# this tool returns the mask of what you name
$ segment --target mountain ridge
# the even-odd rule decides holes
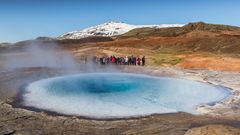
[[[110,36],[108,37],[120,35],[125,33],[133,29],[140,28],[144,28],[148,27],[153,28],[157,28],[174,27],[181,27],[184,25],[182,24],[171,24],[149,25],[136,25],[128,24],[123,22],[117,21],[112,21],[108,22],[94,26],[77,31],[68,32],[58,37],[58,39],[79,39],[88,37],[93,36]]]
[[[129,38],[133,37],[138,38],[143,38],[151,36],[156,37],[167,37],[186,36],[194,36],[192,35],[199,36],[212,36],[229,35],[240,35],[240,27],[227,25],[214,24],[210,24],[202,22],[196,22],[192,23],[189,23],[181,27],[173,27],[156,29],[154,28],[137,28],[118,36],[118,38]],[[198,33],[197,35],[195,34]]]
[[[71,45],[78,46],[90,45],[98,47],[102,45],[102,46],[123,47],[134,47],[138,48],[143,47],[163,50],[168,49],[176,51],[196,51],[220,53],[236,54],[240,54],[240,27],[225,25],[214,24],[210,24],[202,22],[197,22],[195,23],[189,23],[181,27],[161,28],[137,28],[130,31],[124,34],[116,36],[111,37],[107,36],[90,36],[85,38],[75,39],[60,39],[56,38],[40,37],[34,40],[29,40],[18,42],[14,44],[19,46],[26,45],[34,43],[47,43],[51,42],[59,45],[72,48]]]

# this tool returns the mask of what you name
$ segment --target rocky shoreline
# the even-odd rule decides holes
[[[0,74],[0,130],[0,134],[80,134],[155,134],[165,135],[164,134],[178,135],[185,134],[188,130],[188,135],[193,127],[196,132],[195,128],[203,126],[222,125],[214,127],[222,129],[226,128],[229,129],[229,135],[232,133],[240,133],[240,110],[240,73],[203,70],[190,70],[174,68],[144,67],[124,67],[117,71],[122,72],[130,72],[153,75],[156,76],[167,76],[204,82],[231,88],[233,94],[228,98],[218,103],[214,106],[203,105],[198,107],[198,111],[203,115],[194,115],[186,113],[160,114],[156,114],[144,117],[136,118],[113,120],[94,120],[81,118],[72,116],[50,115],[44,111],[36,112],[20,108],[14,108],[11,104],[7,104],[13,101],[15,96],[19,93],[18,89],[22,86],[39,79],[55,76],[66,74],[66,71],[59,71],[54,69],[38,68],[21,69],[16,71],[2,72]],[[72,74],[76,71],[67,73]],[[200,128],[204,130],[206,128]]]

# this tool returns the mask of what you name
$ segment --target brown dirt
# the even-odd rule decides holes
[[[184,61],[178,64],[177,65],[177,66],[188,69],[204,69],[213,70],[228,71],[232,71],[239,72],[240,70],[240,59],[238,58],[231,58],[233,57],[214,55],[206,56],[198,54],[182,54],[184,55],[179,55],[179,57],[184,58]]]

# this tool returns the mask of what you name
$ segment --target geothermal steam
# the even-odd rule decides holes
[[[43,67],[58,68],[71,69],[76,68],[79,66],[70,52],[64,51],[56,44],[54,43],[44,43],[39,41],[37,42],[32,42],[22,47],[16,52],[11,52],[7,54],[4,57],[4,67],[7,69],[28,68],[29,67]]]

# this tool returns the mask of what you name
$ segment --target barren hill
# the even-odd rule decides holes
[[[150,45],[155,49],[161,48],[162,49],[167,48],[171,48],[176,50],[195,51],[213,52],[222,53],[236,53],[234,54],[240,53],[240,27],[224,25],[208,24],[201,22],[195,23],[190,23],[182,27],[162,28],[158,29],[154,28],[141,28],[132,30],[124,34],[117,37],[119,43],[126,44],[122,42],[126,42],[130,45],[136,46],[136,44],[141,44],[141,46]]]
[[[197,32],[208,33],[210,37],[211,35],[211,34],[216,36],[219,35],[223,34],[232,35],[240,35],[240,27],[231,26],[227,25],[209,24],[202,22],[199,22],[195,23],[190,23],[182,27],[178,27],[162,28],[140,28],[134,29],[124,34],[119,36],[118,38],[126,38],[135,37],[139,38],[150,37],[171,37],[182,36],[193,32]],[[202,35],[207,35],[205,34],[204,34]]]

